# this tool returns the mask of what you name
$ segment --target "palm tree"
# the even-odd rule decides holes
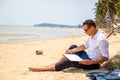
[[[111,23],[112,25],[114,18],[115,14],[116,15],[120,16],[120,1],[118,0],[99,0],[98,3],[95,4],[96,6],[95,10],[94,8],[96,15],[96,23],[100,23],[96,25],[99,25],[101,28],[101,26],[105,27],[109,27],[108,22],[110,24]]]
[[[95,14],[96,18],[95,18],[97,26],[101,28],[102,27],[103,29],[103,27],[107,29],[108,33],[109,32],[107,37],[108,37],[112,34],[114,33],[116,28],[113,27],[114,19],[115,15],[119,16],[120,18],[120,0],[99,0],[98,3],[95,4],[96,6],[95,10],[94,8],[96,15]],[[119,29],[120,31],[120,28],[118,28]],[[117,29],[116,31],[118,31]]]

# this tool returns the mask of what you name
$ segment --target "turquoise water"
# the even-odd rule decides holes
[[[79,35],[83,34],[83,30],[79,28],[57,28],[53,27],[55,28],[47,27],[32,27],[16,26],[0,26],[0,43],[12,42],[19,41],[26,41],[31,40],[29,41],[33,40],[46,39],[52,38],[65,37],[70,36]]]

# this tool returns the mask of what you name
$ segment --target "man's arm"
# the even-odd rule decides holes
[[[101,58],[94,60],[87,60],[81,61],[78,63],[86,65],[97,64],[102,63],[108,60],[109,59],[103,56]]]
[[[72,54],[76,52],[82,51],[86,49],[84,45],[83,44],[75,48],[70,50],[66,50],[67,55],[68,54]]]

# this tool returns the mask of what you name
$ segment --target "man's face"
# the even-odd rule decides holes
[[[91,29],[90,31],[91,27],[89,27],[86,25],[84,25],[83,28],[84,32],[89,36],[91,35]]]

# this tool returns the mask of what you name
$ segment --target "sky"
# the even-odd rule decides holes
[[[81,24],[87,19],[94,19],[95,17],[95,11],[93,10],[95,7],[95,3],[99,1],[97,0],[0,0],[0,25],[20,25],[31,26],[35,24],[46,23],[62,24],[69,25],[77,25]]]

